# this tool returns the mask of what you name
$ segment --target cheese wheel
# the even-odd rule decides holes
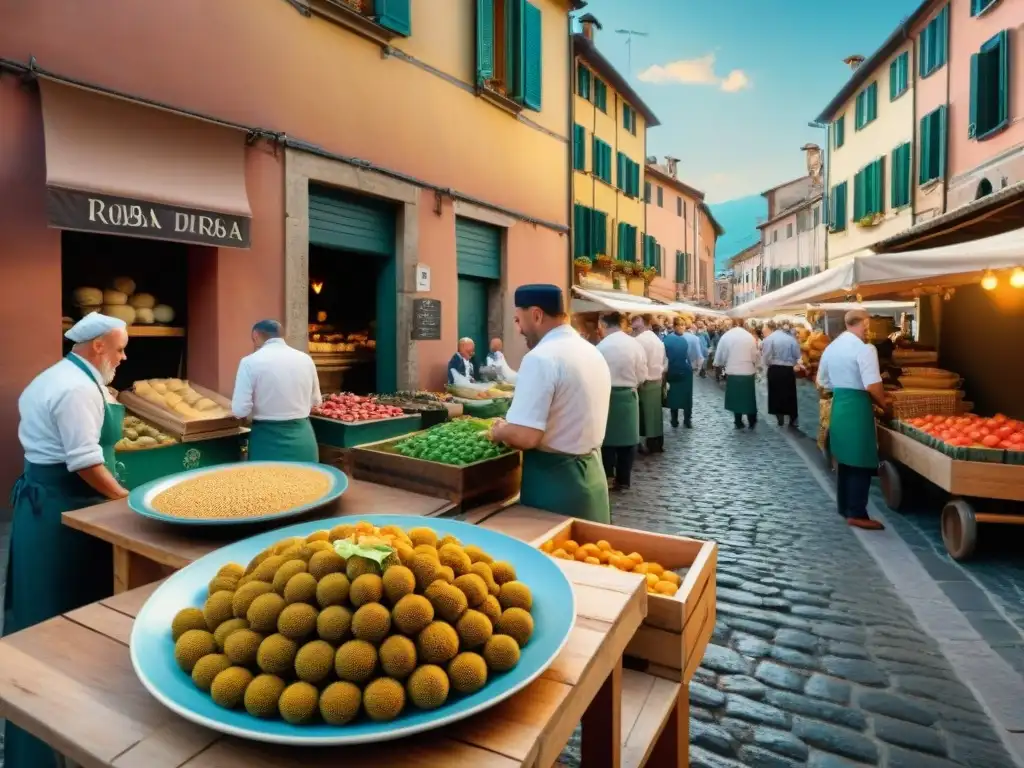
[[[112,282],[113,288],[129,296],[135,292],[136,284],[132,278],[124,276],[120,276],[115,278]]]
[[[163,324],[169,324],[174,320],[175,314],[174,310],[169,306],[165,304],[159,304],[154,307],[154,315],[157,322]]]
[[[122,320],[128,325],[132,325],[135,321],[136,317],[136,310],[132,307],[120,304],[106,304],[102,306],[102,314]]]
[[[152,294],[146,293],[138,293],[131,295],[128,299],[128,303],[135,308],[140,308],[153,309],[156,305],[156,299]]]
[[[152,309],[142,308],[137,308],[135,311],[135,324],[153,324],[155,320]]]
[[[165,380],[155,379],[150,381],[153,390],[161,395],[165,395],[168,391],[168,389]]]
[[[112,289],[103,290],[102,299],[102,303],[105,305],[127,305],[128,295],[121,291]]]
[[[72,294],[75,303],[80,306],[100,306],[103,302],[103,291],[97,288],[85,286],[74,289]]]

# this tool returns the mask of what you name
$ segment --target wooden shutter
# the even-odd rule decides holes
[[[1008,31],[1004,30],[999,33],[998,67],[997,100],[997,112],[992,129],[999,127],[1009,119],[1010,62]],[[1017,71],[1020,72],[1020,66]]]
[[[374,20],[382,26],[404,36],[411,35],[410,0],[373,0]]]
[[[919,173],[918,184],[926,184],[931,179],[930,172],[932,149],[934,140],[932,132],[932,126],[931,115],[925,115],[920,122],[919,155]]]
[[[526,1],[524,8],[523,22],[524,52],[525,57],[523,99],[524,106],[534,110],[540,110],[542,105],[542,87],[543,83],[542,60],[542,14],[538,7]]]
[[[970,85],[968,139],[973,139],[978,135],[979,103],[981,93],[980,84],[980,54],[971,54],[970,63]]]
[[[601,211],[593,210],[591,217],[592,234],[591,245],[591,251],[594,256],[607,253],[607,214]]]
[[[590,96],[590,74],[588,69],[582,64],[577,64],[577,85],[578,95],[582,98],[589,100]]]
[[[937,155],[938,159],[937,168],[937,178],[945,178],[947,157],[947,107],[944,105],[939,107],[936,120],[937,124],[937,135],[938,147]]]
[[[477,85],[482,86],[494,77],[494,36],[495,32],[494,15],[494,0],[476,0],[476,27]]]
[[[524,24],[526,0],[505,0],[506,12],[506,90],[508,97],[520,103],[524,102],[525,92],[525,66],[526,62]]]

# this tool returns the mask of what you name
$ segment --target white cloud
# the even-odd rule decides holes
[[[742,70],[737,69],[730,72],[724,78],[717,75],[715,71],[715,54],[708,54],[700,58],[679,60],[660,65],[653,65],[641,72],[638,76],[641,81],[657,84],[675,83],[717,86],[722,91],[731,93],[750,88],[752,84],[747,74]]]

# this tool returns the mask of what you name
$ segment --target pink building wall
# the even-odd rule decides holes
[[[931,21],[946,4],[942,2],[936,2],[928,14],[911,31],[914,42],[909,74],[913,81],[913,96],[915,100],[913,135],[912,190],[914,197],[914,222],[923,221],[943,213],[943,207],[945,199],[945,184],[941,181],[931,184],[922,189],[918,183],[918,171],[920,159],[920,119],[947,102],[948,91],[947,72],[948,63],[925,78],[920,78],[918,59],[920,47],[920,35]]]

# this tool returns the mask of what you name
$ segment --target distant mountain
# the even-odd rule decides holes
[[[757,224],[767,216],[767,200],[758,194],[710,205],[709,206],[714,216],[726,233],[717,241],[715,257],[716,273],[725,270],[728,259],[756,242],[759,237],[759,232],[756,228]]]

